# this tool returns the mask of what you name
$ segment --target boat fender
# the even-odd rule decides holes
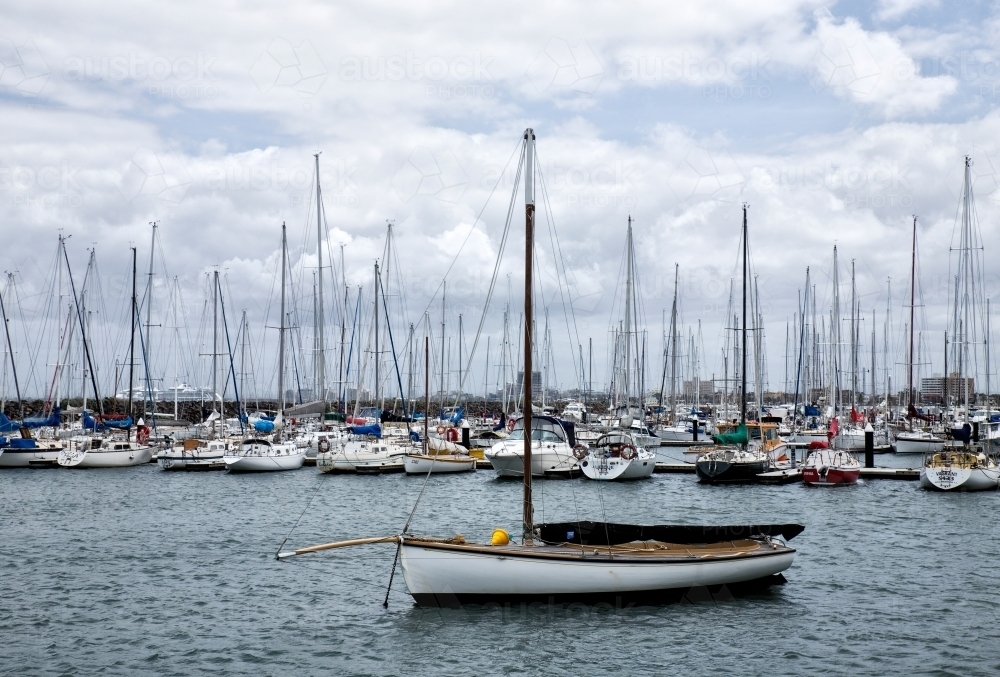
[[[822,466],[819,471],[820,476],[826,476],[828,471],[828,467],[826,466]]]
[[[576,444],[573,448],[573,455],[579,460],[583,460],[588,455],[589,451],[585,445],[581,444]]]
[[[630,445],[623,448],[620,455],[623,460],[630,461],[637,457],[637,451],[635,447]]]
[[[318,451],[321,453],[328,453],[330,449],[330,440],[326,437],[321,437],[317,444]]]
[[[508,420],[507,425],[507,432],[511,432],[515,429],[516,421],[512,418]]]
[[[501,528],[497,528],[493,530],[491,537],[491,545],[496,546],[507,546],[510,542],[509,532]]]

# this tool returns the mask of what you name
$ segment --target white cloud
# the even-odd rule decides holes
[[[820,12],[817,18],[817,25],[814,36],[818,49],[813,61],[815,87],[819,90],[828,89],[843,98],[870,106],[887,119],[913,114],[924,114],[937,110],[957,89],[958,84],[955,78],[947,75],[923,77],[914,59],[904,51],[899,40],[886,32],[865,31],[856,19],[848,18],[839,23],[827,12]]]
[[[924,7],[934,7],[939,6],[941,0],[880,0],[878,9],[875,14],[879,18],[883,20],[891,20],[898,19],[916,9]]]

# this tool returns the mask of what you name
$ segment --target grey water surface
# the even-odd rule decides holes
[[[551,605],[422,609],[414,606],[398,570],[387,610],[382,605],[394,555],[393,545],[373,545],[312,555],[279,564],[273,556],[286,535],[289,547],[399,532],[421,488],[424,478],[402,476],[322,476],[314,469],[255,475],[169,473],[152,465],[118,470],[5,470],[0,476],[0,673],[14,675],[304,675],[669,674],[700,675],[923,674],[1000,675],[1000,529],[997,525],[999,494],[932,494],[909,481],[872,480],[837,489],[780,486],[711,487],[698,484],[693,475],[657,475],[645,482],[601,484],[580,480],[535,482],[537,518],[550,520],[601,519],[639,523],[705,523],[801,522],[807,529],[792,542],[799,552],[784,585],[767,594],[735,598],[725,592],[692,591],[682,603],[658,607]],[[429,478],[410,531],[485,540],[495,526],[519,533],[521,484],[481,472]]]

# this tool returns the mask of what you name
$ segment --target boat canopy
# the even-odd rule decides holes
[[[377,424],[373,425],[355,426],[349,427],[349,432],[354,435],[371,436],[381,440],[382,435],[381,426]]]
[[[538,526],[540,537],[545,543],[556,544],[568,543],[589,546],[617,545],[637,541],[655,541],[677,544],[704,544],[767,536],[779,536],[789,541],[803,531],[805,526],[797,524],[771,524],[715,526],[680,525],[638,525],[583,521],[576,522],[548,523]]]
[[[566,442],[572,446],[575,445],[575,424],[552,416],[532,416],[532,439],[538,441]],[[512,440],[523,439],[523,416],[516,420],[514,427],[507,439]]]
[[[713,436],[713,441],[721,445],[746,445],[749,441],[749,434],[746,424],[741,424],[734,431],[721,433]]]
[[[9,419],[4,413],[0,412],[0,433],[17,432],[20,428],[19,424]]]
[[[92,430],[99,431],[107,428],[122,429],[127,429],[132,427],[133,423],[133,419],[129,417],[118,419],[108,419],[102,416],[99,420],[92,417],[88,412],[84,411],[82,415],[83,419],[83,428],[87,430]]]
[[[23,420],[23,426],[30,429],[45,427],[59,427],[61,423],[60,416],[60,409],[57,405],[52,411],[48,417],[28,417]]]

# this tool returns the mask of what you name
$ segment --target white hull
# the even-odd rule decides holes
[[[159,452],[157,456],[158,465],[165,470],[202,470],[225,469],[224,452],[215,452],[203,454],[188,452],[183,454],[169,450]]]
[[[444,455],[434,456],[419,454],[407,454],[404,469],[407,474],[448,473],[466,472],[474,470],[476,466],[476,459],[469,456]]]
[[[920,484],[922,488],[943,491],[973,491],[996,490],[1000,481],[1000,468],[992,468],[988,469],[980,468],[939,467],[929,468],[924,467],[920,473]]]
[[[81,451],[71,450],[64,450],[60,455],[58,461],[60,466],[74,468],[112,468],[127,467],[145,464],[151,462],[153,451],[151,447],[146,446],[131,449],[117,450],[98,449]]]
[[[590,454],[580,464],[581,471],[588,479],[605,481],[610,480],[630,480],[647,478],[652,476],[655,465],[655,457],[646,451],[635,458],[630,460],[625,460],[617,457],[607,458]]]
[[[354,440],[335,445],[332,451],[318,454],[316,464],[320,472],[329,473],[384,472],[398,472],[404,470],[406,453],[412,449],[383,441],[362,441]]]
[[[256,456],[225,456],[226,470],[231,473],[244,472],[267,472],[291,470],[300,468],[304,465],[305,455],[305,449],[297,449],[286,454],[267,454]]]
[[[6,448],[0,456],[0,468],[23,468],[30,467],[31,462],[47,464],[57,463],[62,449],[46,449],[42,448],[28,449],[14,449]]]
[[[445,603],[449,600],[461,601],[461,597],[534,597],[614,594],[668,590],[751,581],[782,572],[792,565],[795,551],[786,547],[760,556],[710,560],[702,557],[685,557],[670,561],[642,562],[636,557],[622,557],[620,561],[598,558],[549,559],[519,555],[528,549],[517,546],[495,548],[496,552],[439,549],[405,541],[401,547],[401,560],[404,578],[410,593],[420,602],[432,598]]]
[[[570,471],[579,465],[568,443],[554,443],[532,442],[531,465],[531,476],[543,477],[546,473]],[[484,454],[486,458],[501,477],[524,477],[523,440],[513,441],[500,443]]]
[[[897,454],[929,454],[942,452],[945,440],[936,438],[925,438],[917,437],[911,438],[900,435],[896,437],[895,446]]]

